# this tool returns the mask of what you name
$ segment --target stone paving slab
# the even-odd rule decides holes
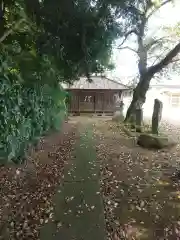
[[[69,182],[74,181],[83,181],[94,180],[98,181],[99,177],[99,163],[96,162],[96,150],[94,145],[93,144],[93,137],[91,133],[91,131],[89,131],[82,135],[78,146],[74,154],[74,155],[71,168],[66,172],[65,177],[65,181]]]
[[[104,214],[103,201],[100,193],[99,174],[99,163],[96,162],[96,151],[93,139],[92,131],[89,130],[82,135],[80,140],[76,147],[74,154],[74,158],[70,166],[66,169],[63,185],[58,189],[54,199],[55,208],[54,209],[54,222],[48,223],[45,229],[42,231],[41,240],[78,240],[106,240]]]
[[[81,240],[88,240],[92,239],[105,240],[105,233],[103,205],[99,190],[99,184],[94,181],[87,181],[85,182],[79,182],[65,183],[61,190],[62,192],[56,195],[55,204],[55,217],[56,221],[60,223],[61,226],[57,235],[55,239],[65,239],[69,240],[74,239]]]
[[[65,178],[66,183],[67,182],[69,182],[78,181],[76,182],[82,181],[86,181],[93,180],[98,181],[99,177],[99,174],[98,167],[97,163],[87,161],[89,160],[85,158],[83,158],[85,159],[81,162],[72,163],[71,169],[68,172]]]

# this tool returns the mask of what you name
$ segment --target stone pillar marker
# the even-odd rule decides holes
[[[124,104],[122,100],[120,98],[116,98],[116,100],[115,105],[116,103],[115,108],[115,112],[113,118],[113,120],[119,121],[117,120],[122,121],[124,120],[123,112],[124,108]]]
[[[121,101],[117,104],[119,105],[116,105],[116,110],[115,111],[114,118],[118,120],[124,120],[123,112],[124,108],[124,104],[123,101]]]
[[[159,130],[159,124],[161,120],[162,116],[163,103],[160,100],[156,99],[155,98],[154,104],[154,108],[152,118],[152,132],[153,134],[157,134],[158,136]]]
[[[119,106],[120,115],[123,116],[124,106],[124,105],[123,101],[120,101],[120,108]]]

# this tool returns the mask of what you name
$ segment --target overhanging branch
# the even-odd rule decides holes
[[[156,73],[160,72],[160,71],[170,63],[172,62],[173,58],[177,56],[177,55],[180,51],[180,41],[166,56],[165,58],[160,61],[160,62],[153,66],[149,67],[148,72],[152,74],[153,76]]]

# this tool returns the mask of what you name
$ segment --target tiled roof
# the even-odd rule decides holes
[[[88,82],[87,78],[85,77],[81,77],[80,80],[74,82],[73,85],[69,86],[65,85],[63,87],[67,89],[115,89],[122,90],[129,89],[128,87],[116,81],[110,79],[106,77],[96,76],[91,76],[92,82]]]

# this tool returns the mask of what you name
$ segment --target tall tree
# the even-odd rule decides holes
[[[114,39],[120,36],[121,30],[121,26],[116,22],[116,17],[111,10],[110,6],[102,4],[104,1],[83,0],[85,1],[78,0],[74,1],[70,0],[61,0],[63,1],[51,0],[42,1],[34,0],[32,1],[26,0],[26,7],[28,15],[35,21],[37,25],[43,29],[40,33],[37,40],[37,47],[40,54],[50,54],[54,56],[56,60],[56,64],[62,67],[63,78],[71,80],[81,75],[89,76],[91,72],[102,71],[106,68],[110,67],[109,63],[112,47],[112,43]]]
[[[131,3],[126,4],[126,10],[129,9],[133,10],[129,12],[128,15],[132,20],[132,24],[130,28],[124,34],[124,39],[118,49],[126,48],[133,51],[137,54],[138,58],[138,62],[139,80],[134,92],[132,101],[128,109],[125,120],[126,122],[133,113],[137,103],[144,104],[146,98],[146,94],[149,88],[152,78],[158,73],[159,73],[173,61],[180,51],[180,38],[176,43],[171,49],[167,48],[166,41],[167,43],[167,37],[158,38],[155,36],[148,37],[147,33],[149,20],[164,6],[173,2],[173,0],[159,0],[155,1],[151,0],[138,0]],[[131,46],[124,46],[128,37],[134,35],[136,39],[137,48],[133,50]],[[149,57],[152,57],[152,53],[154,53],[154,50],[158,50],[159,52],[156,57],[155,61],[149,60]],[[159,50],[165,49],[165,56]]]
[[[6,44],[18,43],[21,47],[21,51],[30,52],[33,50],[36,56],[45,57],[50,59],[59,71],[59,75],[61,76],[61,81],[72,81],[82,75],[89,77],[92,72],[100,72],[112,67],[110,60],[111,58],[112,44],[115,39],[121,35],[121,24],[118,23],[117,18],[113,11],[111,6],[108,2],[100,0],[96,1],[92,0],[77,1],[67,0],[58,1],[56,0],[47,0],[43,1],[35,0],[10,0],[6,1],[2,0],[1,2],[2,17],[4,20],[3,25],[3,29],[0,33],[0,43]],[[22,57],[23,61],[20,63],[22,64],[26,62]],[[26,71],[30,71],[25,66]],[[29,66],[27,61],[27,67]]]

